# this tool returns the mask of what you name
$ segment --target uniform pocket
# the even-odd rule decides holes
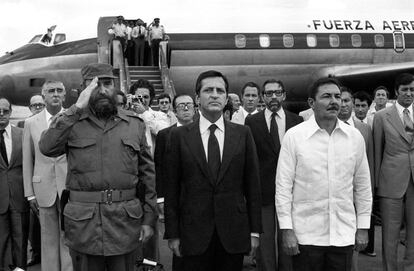
[[[68,141],[68,146],[69,150],[68,154],[70,162],[70,171],[87,172],[96,170],[97,166],[96,158],[98,157],[96,143],[96,138],[79,138],[73,139]]]
[[[123,165],[124,165],[127,172],[135,175],[138,174],[138,155],[140,151],[140,147],[139,143],[136,139],[126,138],[122,138],[122,146],[123,144],[122,157]]]

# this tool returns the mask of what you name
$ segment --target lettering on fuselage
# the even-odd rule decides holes
[[[414,31],[414,21],[400,21],[390,20],[392,21],[383,20],[381,25],[376,25],[367,20],[313,20],[311,25],[308,25],[309,28],[313,28],[315,31],[319,30],[342,31],[352,30],[363,31]]]

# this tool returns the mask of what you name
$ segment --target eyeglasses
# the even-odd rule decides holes
[[[50,88],[52,89],[48,89],[46,92],[50,94],[54,94],[55,92],[59,93],[59,94],[64,92],[65,91],[61,88]]]
[[[194,104],[192,103],[181,103],[176,105],[176,109],[182,110],[187,109],[194,109]]]
[[[45,104],[41,103],[33,103],[35,104],[30,104],[29,107],[32,108],[41,108],[45,107]]]
[[[168,101],[160,101],[159,104],[164,105],[171,103]]]
[[[0,115],[9,115],[11,111],[12,110],[6,109],[0,109]]]
[[[278,97],[282,96],[285,92],[284,90],[266,90],[265,92],[264,90],[264,95],[267,97],[273,97],[271,96],[276,95],[276,97]]]

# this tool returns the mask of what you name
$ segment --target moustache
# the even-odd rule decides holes
[[[339,105],[332,105],[328,107],[327,110],[334,110],[339,111],[340,107],[339,109]]]

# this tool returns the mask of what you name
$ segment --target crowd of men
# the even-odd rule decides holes
[[[123,16],[118,16],[116,20],[108,30],[108,34],[112,35],[114,40],[119,40],[124,51],[124,55],[127,59],[130,66],[158,66],[159,60],[159,46],[161,41],[166,40],[167,36],[163,25],[160,25],[160,18],[154,18],[153,22],[147,26],[147,23],[140,19],[126,21]]]
[[[396,104],[388,103],[389,91],[381,86],[374,90],[375,107],[368,93],[351,91],[333,78],[322,78],[310,85],[308,103],[311,109],[298,115],[283,108],[288,93],[283,83],[275,78],[267,80],[260,86],[254,82],[247,82],[241,90],[241,97],[230,92],[226,75],[212,70],[201,73],[195,83],[195,96],[162,94],[158,96],[159,111],[149,107],[155,96],[154,87],[146,80],[141,79],[132,84],[127,94],[116,90],[112,68],[109,64],[92,63],[82,68],[82,90],[75,104],[67,109],[62,107],[66,92],[63,83],[56,81],[45,81],[40,94],[33,96],[30,102],[31,116],[16,127],[10,124],[11,104],[5,97],[0,99],[0,271],[27,267],[27,247],[29,238],[35,259],[41,260],[42,271],[133,270],[137,259],[145,258],[161,262],[158,244],[165,238],[173,254],[173,271],[242,270],[244,256],[249,255],[254,259],[259,271],[358,270],[358,251],[374,257],[374,233],[373,198],[378,199],[382,226],[382,259],[384,270],[398,270],[397,255],[401,226],[406,228],[404,270],[414,269],[413,235],[414,213],[413,155],[414,133],[413,117],[414,75],[401,73],[395,81]],[[40,244],[36,239],[40,222]]]

